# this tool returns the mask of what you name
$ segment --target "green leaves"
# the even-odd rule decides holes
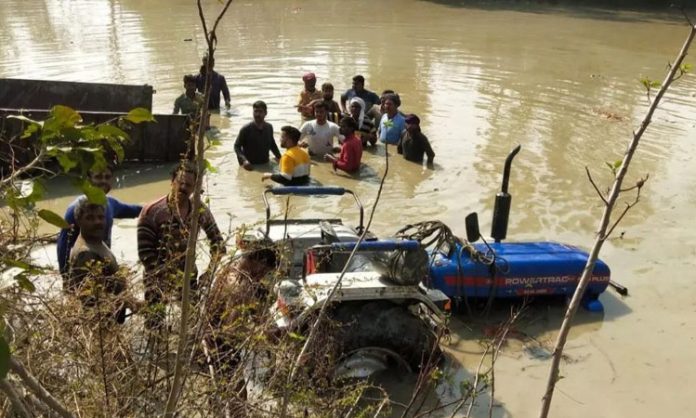
[[[38,210],[38,216],[45,221],[59,228],[64,229],[69,228],[69,224],[59,215],[51,211],[46,209]]]
[[[11,354],[10,348],[8,344],[4,338],[4,336],[0,335],[0,379],[4,379],[7,375],[9,371]]]
[[[617,160],[612,163],[609,162],[605,162],[605,163],[612,172],[615,176],[617,172],[617,171],[621,166],[623,161],[621,160]]]
[[[693,65],[689,63],[683,63],[680,67],[680,71],[684,74],[691,72],[693,68]]]
[[[56,105],[51,109],[49,118],[43,123],[43,130],[52,133],[57,133],[65,129],[73,128],[82,121],[82,117],[73,109],[69,107],[60,105]]]
[[[128,112],[128,114],[123,118],[126,120],[137,124],[143,122],[156,122],[150,111],[144,108],[135,108]]]
[[[83,181],[80,186],[81,190],[87,197],[90,203],[102,205],[106,205],[107,201],[106,195],[102,189],[93,185],[88,181]]]
[[[659,88],[663,85],[660,81],[652,80],[646,77],[642,77],[640,80],[641,84],[649,91],[654,88]]]
[[[27,276],[28,272],[22,272],[14,277],[14,278],[19,286],[21,288],[31,293],[35,292],[36,289],[33,283],[29,280]]]
[[[212,165],[209,160],[205,159],[204,160],[205,169],[209,172],[212,173],[216,173],[218,172],[217,168]]]

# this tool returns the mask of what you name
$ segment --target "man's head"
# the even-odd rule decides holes
[[[183,79],[184,87],[187,93],[195,92],[196,88],[196,78],[194,75],[188,74],[189,75],[185,75]]]
[[[346,137],[351,136],[358,128],[356,120],[351,117],[343,117],[340,122],[340,133]]]
[[[352,87],[355,92],[358,93],[362,92],[364,90],[365,80],[363,76],[361,75],[357,75],[352,78]]]
[[[316,120],[319,125],[322,125],[326,123],[327,119],[327,109],[326,105],[322,102],[321,102],[314,104],[314,115]]]
[[[267,114],[267,104],[263,101],[260,100],[253,103],[253,117],[255,122],[260,124],[260,123],[264,122],[265,118]]]
[[[78,200],[75,206],[74,212],[76,224],[80,230],[80,234],[86,242],[103,241],[104,233],[106,227],[105,214],[105,207],[102,205],[91,203],[86,196],[81,196]]]
[[[288,149],[296,146],[300,139],[301,135],[300,131],[296,128],[292,126],[286,125],[281,128],[281,147]]]
[[[383,107],[385,114],[386,112],[389,116],[393,116],[396,114],[401,103],[399,97],[394,93],[389,93],[382,96],[383,98],[383,103],[382,107]]]
[[[314,73],[310,72],[305,74],[304,74],[302,78],[305,86],[305,90],[311,91],[315,90],[316,82],[316,76]]]
[[[182,199],[190,197],[194,190],[197,175],[194,163],[187,161],[182,161],[172,172],[171,185],[174,196]]]
[[[386,113],[384,108],[384,104],[386,95],[396,93],[392,90],[384,90],[381,95],[380,98],[380,112],[382,113]]]
[[[349,110],[351,115],[355,120],[359,120],[360,116],[364,109],[365,105],[363,100],[357,97],[354,97],[350,102]]]
[[[202,66],[205,67],[207,66],[208,56],[207,54],[202,57]],[[215,68],[214,67],[215,62],[214,57],[211,61],[210,66],[211,69]]]
[[[417,115],[413,114],[410,114],[405,118],[406,128],[409,133],[413,133],[421,131],[420,130],[420,120]]]
[[[333,100],[334,92],[334,87],[331,83],[327,82],[322,84],[321,89],[323,95],[323,99],[327,101]]]
[[[205,65],[202,65],[199,70],[200,75],[205,77],[207,73]]]
[[[113,172],[112,167],[108,166],[103,169],[98,171],[90,171],[89,176],[89,180],[91,184],[103,190],[105,194],[110,192],[112,186],[113,176]]]

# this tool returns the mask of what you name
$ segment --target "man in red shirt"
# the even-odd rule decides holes
[[[354,133],[358,129],[357,122],[351,117],[344,117],[340,123],[340,133],[344,135],[345,139],[342,145],[339,157],[337,158],[331,154],[326,154],[324,157],[325,160],[333,163],[334,170],[339,169],[349,173],[355,173],[359,171],[362,154],[362,144],[360,139]]]

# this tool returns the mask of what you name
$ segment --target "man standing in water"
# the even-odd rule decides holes
[[[211,66],[210,70],[212,73],[211,77],[210,94],[208,106],[209,110],[216,110],[220,108],[220,94],[223,95],[225,102],[225,106],[228,110],[230,107],[230,93],[224,76],[213,70],[215,62],[211,59]],[[198,91],[204,94],[205,92],[205,84],[207,72],[207,56],[202,59],[203,64],[200,68],[200,72],[196,77],[196,86]]]
[[[105,206],[90,203],[86,196],[82,196],[76,200],[74,208],[74,216],[80,232],[71,253],[64,286],[66,292],[78,296],[85,307],[94,307],[98,302],[102,309],[106,308],[109,317],[114,318],[116,322],[121,323],[125,321],[125,309],[137,310],[138,304],[135,300],[126,296],[126,279],[118,275],[118,264],[112,252],[101,239],[106,225]]]
[[[272,152],[277,159],[281,158],[280,152],[275,142],[273,135],[273,126],[265,121],[265,117],[267,114],[267,107],[264,101],[258,101],[253,104],[253,115],[254,121],[247,124],[241,128],[234,145],[235,150],[239,164],[245,169],[251,171],[256,164],[265,164],[269,162],[269,152]]]
[[[324,98],[322,92],[316,89],[316,75],[310,72],[305,74],[302,78],[304,85],[304,89],[300,93],[297,107],[297,111],[301,113],[303,121],[310,120],[314,117],[313,110],[309,105],[312,101]]]
[[[80,232],[79,226],[76,222],[75,211],[75,207],[80,198],[78,198],[70,204],[65,213],[64,218],[71,227],[70,229],[62,229],[59,234],[57,241],[57,252],[60,274],[65,275],[72,248]],[[109,249],[111,245],[111,234],[114,218],[120,219],[125,218],[137,218],[141,211],[142,206],[125,204],[113,197],[107,195],[107,203],[105,209],[105,221],[101,239]],[[89,173],[89,180],[93,186],[100,188],[107,194],[112,190],[113,173],[112,168],[107,166],[103,170]]]
[[[174,297],[178,298],[184,277],[185,257],[193,204],[190,196],[193,192],[197,174],[194,165],[188,162],[183,162],[172,172],[171,189],[170,193],[144,207],[138,222],[138,255],[144,266],[145,299],[149,307],[147,326],[151,328],[161,325],[164,312],[159,305],[165,304]],[[199,228],[205,232],[211,247],[211,260],[216,260],[225,251],[223,239],[212,214],[207,207],[202,206],[199,221]],[[197,289],[197,272],[194,267],[192,276],[189,278],[192,291]]]
[[[173,114],[195,115],[203,103],[204,99],[203,94],[196,92],[196,77],[192,75],[185,75],[183,80],[184,84],[185,92],[175,100]]]
[[[435,154],[431,147],[428,138],[422,133],[419,125],[420,119],[415,114],[410,114],[405,119],[406,127],[406,131],[397,146],[397,152],[403,155],[406,160],[421,164],[424,158],[424,154],[428,156],[427,163],[428,167],[432,168]]]
[[[336,124],[327,120],[327,112],[326,105],[322,102],[318,102],[314,107],[315,120],[308,121],[303,124],[300,130],[302,138],[306,138],[306,142],[302,142],[301,146],[308,147],[309,154],[313,156],[322,156],[334,150],[334,138],[338,139],[340,135],[339,128]]]
[[[398,144],[406,128],[405,119],[399,112],[398,109],[400,102],[399,98],[394,94],[384,94],[384,103],[383,105],[385,112],[380,121],[379,136],[380,141],[386,144],[394,145]]]
[[[378,118],[378,111],[373,107],[380,103],[380,98],[373,92],[365,89],[365,78],[361,75],[355,75],[352,80],[352,88],[347,90],[341,97],[341,107],[345,113],[349,113],[346,107],[347,102],[354,97],[358,97],[362,99],[365,104],[364,113],[373,119]]]
[[[340,169],[348,173],[354,173],[359,172],[362,154],[362,144],[355,134],[357,127],[357,122],[351,117],[344,117],[341,121],[340,130],[345,139],[342,145],[340,154],[338,158],[330,154],[324,156],[325,160],[333,163],[334,170]]]
[[[269,179],[286,186],[290,186],[305,185],[309,183],[310,165],[309,157],[305,151],[301,149],[298,145],[300,138],[300,131],[291,126],[285,126],[281,128],[281,146],[287,150],[280,159],[280,167],[278,173],[264,173],[262,176],[262,182]]]
[[[341,109],[336,101],[333,100],[334,92],[334,86],[330,83],[327,82],[322,84],[321,90],[323,95],[322,99],[318,99],[314,100],[308,105],[313,111],[314,107],[317,103],[322,103],[326,106],[327,112],[327,120],[337,123],[341,120]]]

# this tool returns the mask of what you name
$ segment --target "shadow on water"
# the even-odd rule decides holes
[[[690,10],[692,15],[696,8],[696,0],[669,1],[665,0],[655,1],[609,0],[610,1],[594,0],[562,1],[558,0],[502,0],[498,1],[472,0],[420,0],[427,2],[449,7],[488,10],[486,11],[509,10],[529,13],[546,14],[554,14],[580,18],[632,22],[664,21],[678,23],[685,23],[685,18],[680,9]]]

